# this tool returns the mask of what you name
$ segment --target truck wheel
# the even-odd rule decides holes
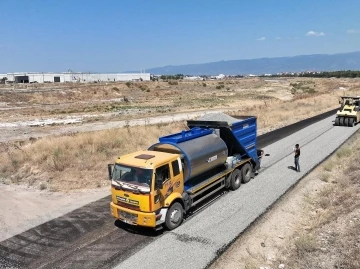
[[[247,163],[241,168],[242,178],[242,183],[247,183],[251,180],[251,176],[252,168],[250,164],[248,163]]]
[[[176,228],[182,223],[183,219],[183,208],[181,204],[177,202],[173,203],[175,204],[172,204],[167,213],[165,223],[166,227],[168,230],[172,230]]]
[[[354,125],[354,118],[350,118],[348,124],[349,127],[353,127]]]
[[[241,171],[239,169],[235,169],[231,174],[230,185],[230,189],[234,191],[235,190],[239,188],[241,184],[242,179],[241,176]]]
[[[339,119],[340,118],[336,117],[335,122],[335,126],[339,126]]]
[[[349,118],[345,118],[344,122],[344,126],[347,126],[345,127],[349,126]]]
[[[339,120],[340,125],[339,123],[340,126],[344,126],[344,117],[340,117],[340,122]]]

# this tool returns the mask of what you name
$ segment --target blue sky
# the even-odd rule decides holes
[[[184,0],[180,1],[158,0],[0,0],[1,13],[0,18],[1,31],[0,44],[0,73],[26,71],[67,71],[70,67],[73,71],[94,72],[117,72],[133,70],[138,71],[153,67],[241,59],[288,56],[322,53],[328,54],[360,50],[360,0],[237,0]]]

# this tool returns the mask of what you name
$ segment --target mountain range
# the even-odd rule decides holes
[[[215,75],[219,74],[234,75],[243,75],[252,74],[256,75],[281,73],[286,72],[322,71],[355,70],[360,70],[360,51],[355,52],[332,54],[324,54],[302,55],[289,57],[264,58],[241,60],[232,60],[204,63],[200,64],[172,65],[147,69],[146,72],[151,74],[162,75],[180,74],[189,75]]]

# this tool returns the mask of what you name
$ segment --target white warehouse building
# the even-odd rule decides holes
[[[7,83],[42,83],[65,82],[79,82],[83,83],[88,82],[103,82],[126,81],[150,81],[150,73],[83,73],[75,72],[53,73],[44,73],[22,72],[20,73],[11,73],[3,74],[1,75],[7,78]]]

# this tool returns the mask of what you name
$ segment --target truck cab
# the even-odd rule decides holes
[[[183,173],[182,167],[179,155],[169,153],[150,151],[139,151],[124,156],[118,159],[114,165],[109,167],[109,176],[111,177],[112,199],[110,206],[112,215],[116,218],[128,224],[155,227],[163,224],[166,220],[167,207],[174,203],[178,199],[181,204],[181,196],[184,187],[182,183]],[[168,221],[170,226],[177,225],[182,216],[176,216],[184,213],[179,211],[173,212]]]

